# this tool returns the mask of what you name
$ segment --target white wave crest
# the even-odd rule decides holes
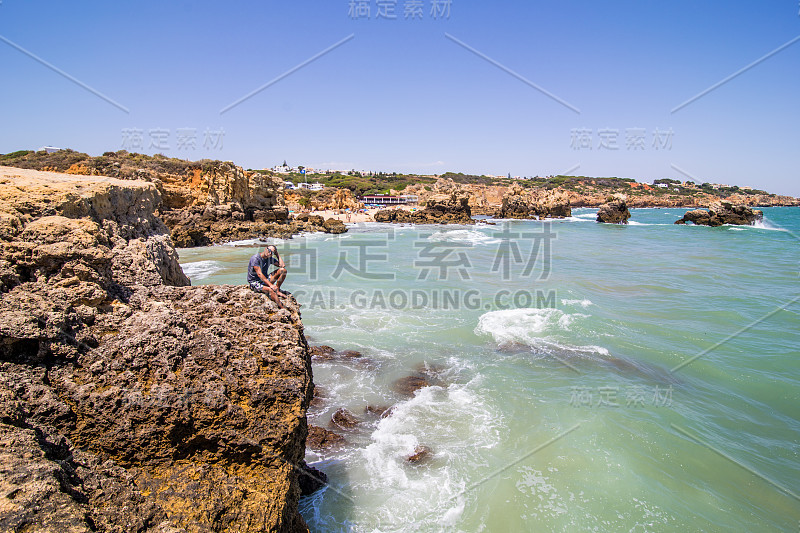
[[[466,384],[452,384],[447,387],[430,386],[416,391],[415,397],[397,405],[390,416],[381,420],[371,437],[372,443],[362,450],[365,467],[370,475],[367,489],[371,492],[379,492],[386,503],[377,512],[388,519],[390,530],[403,530],[402,524],[419,521],[421,505],[425,510],[423,523],[433,530],[455,525],[463,514],[465,501],[462,496],[469,470],[470,461],[480,462],[485,459],[486,449],[495,447],[501,440],[499,429],[502,423],[502,416],[489,405],[479,392],[479,377]],[[419,469],[408,465],[406,458],[413,454],[420,445],[431,445],[436,468]]]
[[[223,269],[223,266],[220,262],[211,260],[205,260],[203,261],[191,262],[182,264],[181,266],[185,274],[193,281],[205,279],[209,277],[213,274]]]
[[[500,242],[500,239],[494,238],[482,232],[473,230],[460,229],[438,232],[433,234],[428,237],[428,241],[443,242],[450,242],[467,243],[472,245],[485,244],[495,244]]]
[[[559,309],[543,308],[523,308],[508,310],[494,311],[483,314],[480,318],[474,332],[479,335],[491,335],[495,342],[502,347],[506,346],[523,345],[550,352],[554,351],[576,353],[589,353],[605,355],[609,353],[607,349],[600,346],[592,345],[580,346],[565,342],[563,338],[569,334],[572,324],[577,320],[591,316],[579,313],[565,313]]]
[[[594,304],[589,299],[561,299],[562,305],[568,305],[570,306],[579,305],[585,309]]]

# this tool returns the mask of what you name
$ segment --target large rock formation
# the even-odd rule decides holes
[[[102,178],[74,177],[0,167],[0,529],[18,531],[305,531],[305,525],[297,510],[307,428],[305,414],[313,393],[310,360],[296,301],[284,296],[285,310],[243,286],[191,287],[180,266],[165,226],[153,213],[162,199],[153,183]]]
[[[502,218],[536,219],[553,218],[562,218],[571,216],[571,211],[569,199],[565,193],[556,191],[525,189],[516,183],[511,186],[503,197],[499,215]]]
[[[420,203],[424,208],[414,212],[401,209],[388,209],[379,211],[373,216],[376,222],[412,223],[425,224],[447,223],[460,224],[473,224],[471,209],[469,204],[470,194],[467,188],[457,184],[451,180],[439,180],[434,184],[433,191],[425,196],[424,200],[420,198]]]
[[[447,194],[440,194],[429,197],[424,208],[418,211],[410,211],[402,209],[386,209],[377,212],[374,216],[376,222],[410,223],[425,224],[473,224],[474,222],[471,217],[471,210],[468,203],[468,196],[454,192]]]
[[[631,215],[626,203],[626,199],[623,197],[617,197],[601,205],[597,214],[596,221],[602,223],[609,223],[626,224]]]
[[[203,163],[202,168],[190,168],[184,176],[174,177],[168,174],[157,180],[157,184],[164,193],[164,206],[160,214],[170,228],[173,239],[179,247],[197,246],[242,239],[270,236],[288,236],[295,232],[293,228],[287,227],[288,211],[284,202],[282,180],[262,173],[246,171],[230,162]]]
[[[712,203],[707,211],[700,209],[689,211],[683,217],[674,223],[679,224],[684,224],[688,222],[699,225],[720,226],[725,224],[740,225],[753,225],[758,221],[763,220],[763,212],[759,210],[754,210],[749,207],[741,205],[734,205],[729,202],[724,201]]]

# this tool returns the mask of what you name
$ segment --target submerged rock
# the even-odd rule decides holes
[[[413,397],[415,392],[420,389],[432,385],[425,376],[412,375],[396,380],[392,386],[393,390],[402,396]]]
[[[351,429],[357,426],[361,421],[345,408],[340,408],[331,416],[331,422],[336,426],[342,429]]]
[[[348,441],[343,436],[327,429],[316,426],[309,425],[306,444],[311,450],[322,451],[339,448],[345,445]]]
[[[325,359],[332,357],[335,353],[335,349],[329,346],[325,345],[321,345],[317,346],[309,346],[309,353],[312,358],[316,358]]]
[[[365,408],[365,414],[375,415],[381,418],[386,418],[384,417],[389,416],[394,408],[393,406],[377,405],[367,405]]]
[[[415,449],[413,454],[407,457],[406,461],[411,464],[420,464],[429,460],[432,458],[433,454],[432,450],[428,447],[423,445],[418,445]]]

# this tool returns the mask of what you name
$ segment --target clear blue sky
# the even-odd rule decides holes
[[[422,0],[422,17],[404,18],[413,0],[355,2],[370,6],[370,17],[352,18],[350,0],[237,2],[155,1],[125,2],[2,0],[0,7],[1,118],[0,153],[51,145],[98,154],[142,144],[140,151],[193,159],[210,158],[230,160],[249,168],[262,168],[283,162],[318,167],[433,173],[448,172],[526,175],[570,174],[629,177],[644,181],[667,177],[725,183],[758,187],[800,197],[800,41],[790,45],[677,111],[673,109],[800,35],[800,4],[795,0],[701,2],[632,0],[533,2],[451,0],[449,17],[432,17],[432,0]],[[222,109],[351,35],[351,39],[222,114]],[[6,39],[129,110],[124,111],[16,49]],[[393,5],[396,19],[376,18],[382,4]],[[653,142],[656,131],[663,132],[660,144]]]

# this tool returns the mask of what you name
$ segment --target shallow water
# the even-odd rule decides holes
[[[397,226],[362,224],[339,236],[317,234],[276,242],[290,268],[285,287],[300,301],[308,342],[363,352],[362,360],[314,362],[314,380],[324,394],[323,406],[310,410],[309,423],[326,427],[334,410],[345,406],[363,420],[359,429],[346,433],[350,447],[323,455],[308,452],[307,460],[328,474],[330,486],[301,502],[301,512],[313,531],[560,531],[797,530],[800,519],[800,301],[800,208],[769,208],[760,227],[698,227],[673,225],[685,209],[637,209],[629,226],[597,225],[591,209],[577,209],[571,219],[551,222],[513,221],[492,226]],[[180,251],[181,261],[194,284],[243,283],[248,257],[258,250],[252,242]],[[407,399],[392,389],[394,381],[413,373],[422,363],[435,370],[437,382]],[[433,450],[431,460],[414,466],[405,460],[421,444]],[[364,413],[366,405],[396,406],[390,417],[383,419]]]

